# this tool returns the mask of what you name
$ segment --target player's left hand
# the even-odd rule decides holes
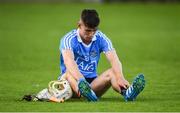
[[[128,81],[123,77],[121,77],[118,81],[118,86],[119,84],[120,88],[125,89],[127,89],[130,85]]]

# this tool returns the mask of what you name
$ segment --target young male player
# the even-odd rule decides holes
[[[100,21],[98,14],[96,10],[90,9],[84,9],[81,14],[80,19],[78,23],[78,28],[73,30],[68,33],[61,39],[60,46],[60,53],[61,51],[60,60],[61,75],[58,79],[64,78],[69,82],[72,89],[74,93],[78,96],[82,95],[90,101],[97,101],[99,96],[100,98],[111,86],[117,92],[123,95],[126,101],[134,100],[140,92],[144,89],[145,83],[144,77],[142,74],[137,76],[131,86],[125,78],[122,71],[122,65],[110,40],[106,35],[101,32],[98,28]],[[111,65],[111,68],[105,70],[102,74],[98,75],[97,70],[98,63],[100,58],[100,53],[104,53],[107,59]]]

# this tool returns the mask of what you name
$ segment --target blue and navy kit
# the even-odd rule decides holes
[[[79,70],[85,78],[92,78],[97,77],[97,68],[100,57],[100,53],[103,52],[105,53],[109,51],[114,49],[111,42],[107,37],[106,35],[101,32],[102,31],[97,30],[92,39],[92,42],[88,45],[84,44],[81,39],[79,35],[79,30],[77,29],[75,29],[66,34],[61,40],[59,49],[60,49],[61,54],[60,57],[60,63],[61,75],[65,73],[66,71],[66,67],[64,63],[64,60],[62,56],[62,50],[66,50],[67,49],[72,50],[72,51],[74,54],[74,59],[78,66]]]

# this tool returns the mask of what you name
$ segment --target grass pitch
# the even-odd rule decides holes
[[[84,111],[88,112],[95,111],[102,111],[107,112],[114,111],[180,111],[180,70],[180,18],[180,4],[96,4],[31,4],[27,5],[19,4],[0,4],[0,78],[0,112],[9,111],[29,111],[33,112],[38,111],[73,111]],[[61,37],[67,32],[76,27],[76,24],[79,18],[80,13],[83,8],[94,8],[98,10],[101,18],[101,22],[100,29],[111,39],[116,50],[123,64],[123,69],[125,77],[131,82],[138,73],[144,73],[147,83],[145,89],[134,102],[124,102],[122,97],[111,89],[101,98],[99,102],[93,103],[88,102],[82,99],[73,99],[61,104],[62,103],[36,102],[31,102],[19,101],[24,94],[32,93],[36,93],[47,86],[48,82],[57,78],[59,74],[59,42]],[[105,57],[102,55],[98,70],[99,74],[109,67]]]

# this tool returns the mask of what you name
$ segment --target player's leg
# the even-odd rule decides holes
[[[83,78],[82,78],[77,81],[75,79],[70,73],[66,72],[62,77],[66,79],[69,83],[74,93],[74,97],[80,97],[80,94],[84,97],[89,101],[97,101],[98,99],[96,95],[92,89],[91,88],[88,82]]]
[[[92,82],[91,85],[92,88],[98,97],[102,96],[109,88],[111,85],[112,87],[116,92],[121,93],[124,97],[126,101],[132,101],[136,99],[136,98],[144,88],[145,86],[145,81],[144,76],[145,75],[141,74],[135,77],[134,81],[133,82],[129,88],[127,89],[122,90],[122,93],[121,90],[117,83],[116,79],[112,70],[113,69],[109,69],[103,73]]]
[[[73,97],[75,98],[80,97],[80,94],[78,88],[78,84],[76,80],[75,81],[75,77],[74,79],[73,76],[67,72],[65,73],[60,77],[66,79],[69,83],[73,91]]]
[[[119,93],[120,92],[120,88],[117,83],[116,79],[113,72],[111,68],[107,70],[100,75],[93,81],[92,80],[91,86],[93,90],[96,94],[99,98],[100,97],[112,86],[112,87],[115,91]]]

